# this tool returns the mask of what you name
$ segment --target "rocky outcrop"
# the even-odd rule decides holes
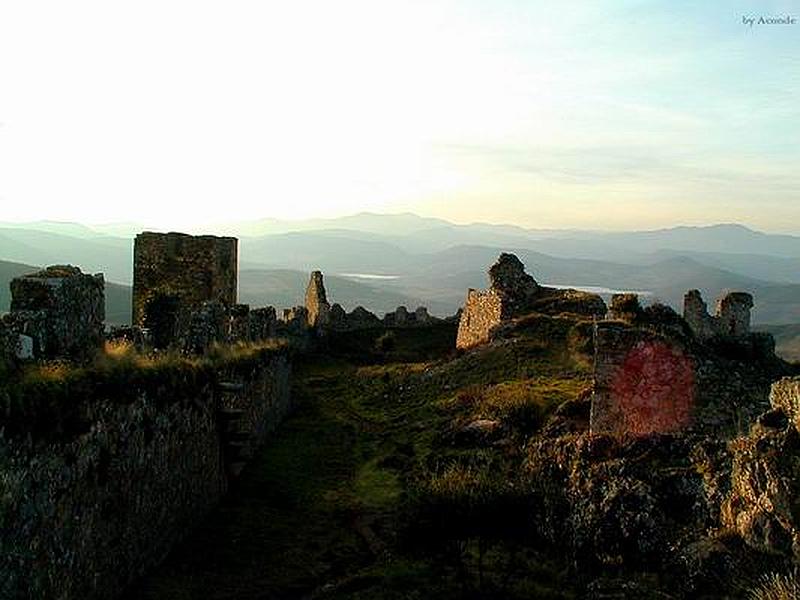
[[[800,497],[800,433],[798,429],[798,407],[800,403],[800,378],[786,378],[773,385],[770,399],[773,410],[761,416],[748,435],[737,438],[728,445],[732,458],[730,492],[722,504],[721,516],[722,524],[736,531],[749,546],[761,551],[792,556],[800,561],[800,513],[797,508]]]
[[[699,527],[707,520],[701,477],[685,467],[688,450],[683,439],[671,436],[651,436],[625,442],[608,436],[588,434],[584,432],[554,438],[542,437],[530,446],[525,468],[535,500],[535,520],[544,539],[569,553],[581,569],[616,567],[658,569],[671,560],[676,530]]]
[[[502,299],[503,307],[507,317],[524,311],[533,298],[538,294],[540,287],[532,276],[525,272],[524,264],[514,254],[506,253],[501,253],[497,261],[489,268],[490,289],[494,290]]]

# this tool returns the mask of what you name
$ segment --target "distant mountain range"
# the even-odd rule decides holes
[[[719,292],[733,289],[749,291],[755,295],[754,322],[774,324],[800,323],[800,236],[766,234],[734,224],[629,232],[527,229],[511,225],[472,224],[462,225],[411,214],[383,215],[365,213],[346,217],[292,222],[269,219],[221,225],[205,232],[240,237],[240,298],[254,305],[287,306],[301,301],[308,271],[319,268],[324,271],[331,298],[352,309],[357,303],[379,313],[402,303],[411,306],[423,303],[436,315],[452,314],[463,301],[467,287],[485,287],[485,271],[501,251],[515,251],[540,282],[558,285],[641,291],[646,301],[660,300],[679,308],[686,289],[699,288],[711,306]],[[31,265],[72,263],[89,272],[104,272],[109,282],[130,285],[132,275],[132,236],[141,228],[134,223],[91,227],[74,223],[38,222],[21,224],[0,223],[0,260]],[[124,302],[122,288],[111,288]],[[126,313],[114,307],[108,316]]]

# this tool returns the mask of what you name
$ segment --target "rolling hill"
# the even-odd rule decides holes
[[[485,271],[501,251],[515,251],[541,283],[583,288],[594,287],[645,292],[645,299],[665,301],[679,309],[687,289],[700,288],[710,306],[721,291],[736,289],[755,294],[754,322],[786,325],[800,321],[800,237],[768,234],[731,224],[628,232],[558,231],[489,224],[460,225],[410,214],[380,215],[365,213],[341,218],[288,222],[268,219],[220,226],[216,233],[240,234],[241,299],[252,304],[292,305],[301,299],[308,271],[321,268],[335,300],[351,308],[357,303],[380,313],[399,304],[426,304],[433,314],[452,314],[463,301],[467,288],[486,286]],[[130,231],[133,225],[91,228],[72,223],[45,222],[10,225],[0,223],[0,259],[23,264],[73,263],[90,272],[104,272],[107,280],[127,284],[131,283],[131,237],[115,237],[107,232]],[[115,307],[128,301],[125,288],[109,288],[109,319],[121,320],[126,312]],[[393,277],[381,280],[368,278],[375,275]]]

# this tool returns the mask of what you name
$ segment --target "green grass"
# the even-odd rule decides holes
[[[458,356],[452,350],[452,328],[397,330],[391,349],[376,343],[379,333],[366,332],[329,341],[329,353],[310,357],[295,366],[293,390],[298,407],[247,468],[221,507],[171,555],[165,564],[133,590],[130,599],[239,598],[348,598],[355,599],[576,597],[563,565],[522,542],[527,518],[525,497],[517,482],[524,441],[562,401],[579,395],[586,383],[586,373],[568,348],[569,326],[560,320],[553,326],[562,333],[547,346],[524,334],[494,347]],[[498,449],[479,445],[452,446],[447,435],[454,425],[480,415],[507,420],[513,448]]]

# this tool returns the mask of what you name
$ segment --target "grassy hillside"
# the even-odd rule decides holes
[[[513,342],[461,357],[452,352],[456,328],[447,324],[431,330],[396,330],[390,350],[378,340],[379,331],[333,336],[330,356],[317,356],[297,366],[294,390],[299,406],[248,467],[227,500],[168,559],[164,565],[134,588],[128,597],[143,600],[205,598],[336,598],[387,600],[422,598],[578,598],[577,585],[555,553],[524,542],[531,522],[529,508],[519,486],[524,442],[561,403],[579,398],[589,384],[586,364],[572,356],[568,342],[572,321],[544,318],[538,325],[547,330],[549,345],[523,334]],[[472,422],[496,424],[492,433],[469,430]]]

